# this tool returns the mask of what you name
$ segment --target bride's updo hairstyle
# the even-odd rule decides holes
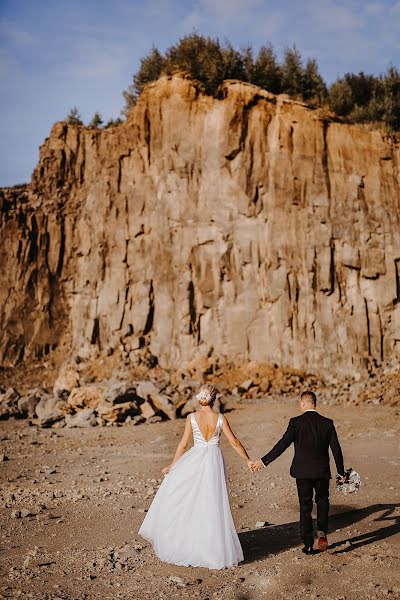
[[[196,396],[197,400],[199,401],[200,405],[205,406],[210,405],[208,406],[212,407],[215,401],[218,391],[212,384],[206,384],[201,387],[199,392]]]

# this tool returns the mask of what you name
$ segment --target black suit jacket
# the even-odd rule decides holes
[[[331,478],[329,459],[329,446],[332,450],[338,473],[344,476],[344,469],[343,456],[333,421],[321,415],[315,411],[307,411],[296,417],[290,419],[287,430],[279,442],[261,460],[266,466],[280,456],[293,442],[296,449],[290,471],[291,476],[297,479],[312,479]]]

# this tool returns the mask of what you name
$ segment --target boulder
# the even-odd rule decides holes
[[[51,396],[45,388],[41,387],[37,387],[28,391],[26,395],[22,396],[18,399],[18,409],[22,416],[30,418],[34,418],[37,404],[43,399],[47,399]]]
[[[183,417],[194,411],[198,408],[199,404],[199,402],[195,396],[194,396],[189,400],[182,406],[181,413],[180,413],[182,417]]]
[[[174,405],[167,396],[161,393],[158,389],[155,384],[150,381],[142,381],[137,384],[136,388],[138,395],[147,400],[150,400],[153,405],[166,416],[170,419],[176,419],[176,409]]]
[[[244,381],[238,386],[238,389],[239,393],[244,393],[248,391],[252,386],[253,385],[253,381],[250,379],[248,379]]]
[[[103,392],[103,396],[104,400],[113,404],[124,403],[133,401],[138,402],[143,401],[137,394],[136,386],[128,382],[123,382],[113,379],[106,382]]]
[[[123,422],[128,416],[132,416],[137,415],[139,411],[138,405],[135,401],[115,404],[112,404],[103,400],[97,407],[96,410],[98,416],[108,422]]]
[[[105,384],[90,384],[80,387],[76,387],[72,389],[67,399],[67,403],[72,409],[76,410],[84,408],[96,408],[102,401],[103,403]]]
[[[43,427],[50,427],[56,422],[63,418],[68,411],[68,406],[65,402],[54,396],[50,395],[47,397],[42,397],[35,408],[35,413],[39,420],[39,425]]]
[[[75,427],[87,427],[96,426],[97,422],[94,408],[86,408],[74,414],[69,414],[65,415],[65,426],[70,428]]]
[[[20,395],[14,388],[10,387],[0,396],[0,419],[7,419],[10,417],[15,417],[20,415],[20,412],[18,408],[18,400]]]
[[[69,395],[72,389],[79,386],[79,373],[75,365],[68,362],[62,365],[61,367],[53,388],[53,392],[56,397],[62,399],[66,399]]]
[[[154,409],[150,403],[151,402],[145,401],[147,402],[142,403],[140,407],[141,414],[145,419],[149,419],[155,415],[155,413]]]

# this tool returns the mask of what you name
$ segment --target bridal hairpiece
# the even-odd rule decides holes
[[[203,400],[201,399],[206,399],[209,403],[212,399],[212,398],[211,394],[208,391],[203,389],[196,395],[196,399],[199,401]]]

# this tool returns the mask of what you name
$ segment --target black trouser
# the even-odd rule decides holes
[[[326,534],[328,530],[329,498],[329,479],[296,479],[300,508],[300,535],[305,545],[312,546],[314,540],[313,533],[312,513],[313,503],[313,493],[315,489],[315,500],[317,507],[317,530],[322,531]]]

